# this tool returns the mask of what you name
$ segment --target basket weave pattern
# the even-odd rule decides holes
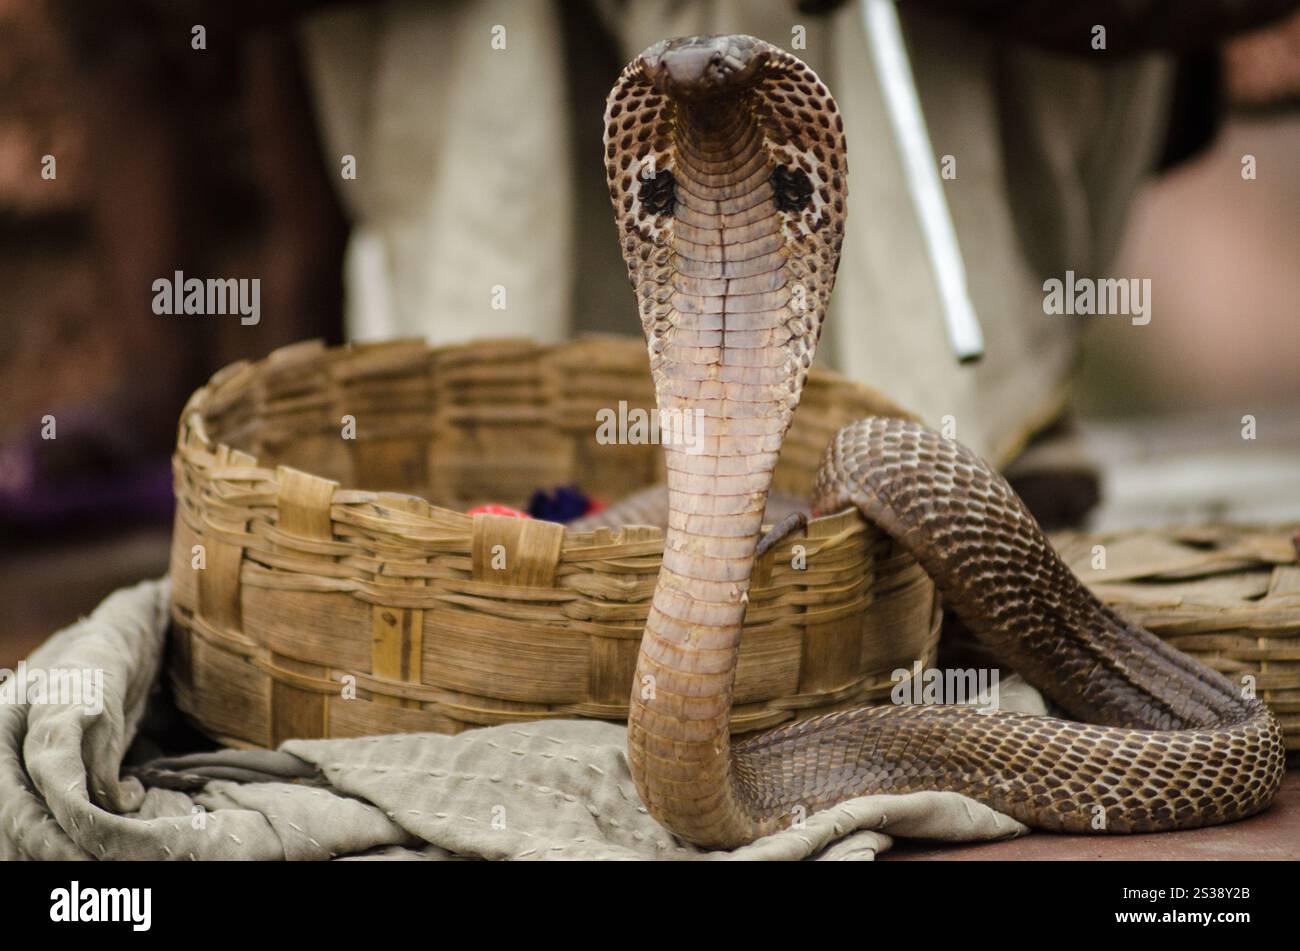
[[[1102,600],[1184,652],[1189,654],[1241,685],[1246,677],[1281,722],[1288,750],[1300,751],[1300,574],[1295,537],[1298,525],[1261,528],[1215,526],[1115,534],[1062,533],[1053,539],[1066,561]]]
[[[570,533],[556,523],[462,513],[483,501],[523,506],[534,489],[572,482],[611,500],[663,478],[662,453],[657,445],[599,445],[595,437],[598,409],[655,405],[642,342],[623,338],[592,338],[557,347],[503,340],[435,350],[413,340],[330,349],[311,341],[227,368],[194,394],[183,412],[173,464],[177,504],[172,553],[173,636],[168,669],[179,705],[209,733],[232,745],[272,747],[292,737],[343,737],[405,731],[441,731],[549,717],[625,718],[640,637],[659,567],[663,533],[652,526]],[[941,617],[932,584],[910,557],[852,512],[815,520],[769,552],[756,567],[737,675],[732,730],[742,732],[887,697],[895,670],[933,662]],[[840,426],[863,415],[903,413],[870,389],[814,371],[781,455],[774,482],[783,490],[807,494],[825,446]],[[794,567],[796,544],[806,552],[806,568]],[[355,438],[343,438],[350,417]]]

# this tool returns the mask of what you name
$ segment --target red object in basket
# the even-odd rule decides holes
[[[469,510],[468,515],[487,514],[505,516],[526,519],[533,518],[527,513],[505,505],[492,503],[478,506]]]

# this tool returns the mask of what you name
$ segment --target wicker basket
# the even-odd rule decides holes
[[[1289,751],[1300,751],[1300,571],[1295,543],[1296,526],[1267,528],[1219,527],[1113,534],[1063,533],[1053,538],[1066,561],[1103,600],[1183,651],[1239,682],[1247,675],[1253,676],[1255,689],[1281,721]]]
[[[653,527],[568,533],[559,524],[461,512],[487,500],[521,506],[535,488],[574,482],[612,499],[662,478],[662,453],[657,445],[599,445],[595,437],[598,408],[654,406],[643,343],[625,338],[594,338],[554,347],[505,340],[440,349],[409,341],[331,349],[310,341],[222,371],[192,397],[183,413],[173,465],[177,503],[172,555],[174,635],[168,667],[179,705],[208,733],[231,745],[270,747],[292,737],[342,737],[406,731],[447,731],[547,717],[625,718],[639,640],[659,566],[663,534]],[[733,730],[741,732],[886,697],[894,670],[933,662],[941,615],[931,583],[915,563],[853,512],[817,520],[762,559],[756,570],[735,690]],[[869,413],[902,413],[876,393],[826,373],[812,373],[774,477],[778,488],[807,494],[825,445],[842,424]],[[808,552],[804,571],[791,565],[795,543]]]

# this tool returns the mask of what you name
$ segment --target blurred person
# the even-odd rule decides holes
[[[301,27],[330,162],[355,159],[356,178],[335,181],[355,225],[348,253],[346,320],[351,337],[423,336],[438,344],[512,333],[556,341],[577,330],[637,331],[605,197],[599,144],[603,97],[624,63],[661,37],[710,33],[749,33],[795,52],[816,70],[838,100],[849,141],[850,211],[838,281],[820,351],[823,363],[880,388],[936,426],[950,418],[959,439],[1002,462],[1062,414],[1082,321],[1044,315],[1044,279],[1067,274],[1104,275],[1115,254],[1135,190],[1161,158],[1175,89],[1175,53],[1210,48],[1224,35],[1277,17],[1296,5],[1289,0],[1244,5],[1224,2],[1169,7],[1153,1],[1042,5],[1004,0],[920,0],[898,4],[936,162],[949,156],[954,174],[943,183],[986,347],[982,362],[958,366],[945,331],[938,291],[870,52],[859,3],[775,0],[593,0],[575,5],[481,0],[435,4],[396,1],[333,7],[307,16]],[[1105,26],[1103,48],[1095,48],[1097,25]]]

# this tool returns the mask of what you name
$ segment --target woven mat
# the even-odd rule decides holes
[[[731,853],[705,853],[675,839],[653,820],[639,801],[626,766],[624,727],[599,721],[549,721],[476,730],[453,736],[414,734],[355,739],[286,742],[278,751],[219,751],[154,761],[124,772],[123,763],[144,722],[158,720],[158,679],[166,637],[169,585],[165,580],[142,583],[111,595],[90,617],[55,634],[27,660],[28,668],[103,671],[102,709],[91,714],[82,704],[0,704],[0,859],[297,859],[362,858],[444,859],[458,857],[538,859],[872,859],[900,836],[949,841],[989,840],[1021,835],[1024,825],[953,792],[868,796],[810,816],[801,824]],[[1008,681],[1001,688],[1002,708],[1041,712],[1041,697]]]

